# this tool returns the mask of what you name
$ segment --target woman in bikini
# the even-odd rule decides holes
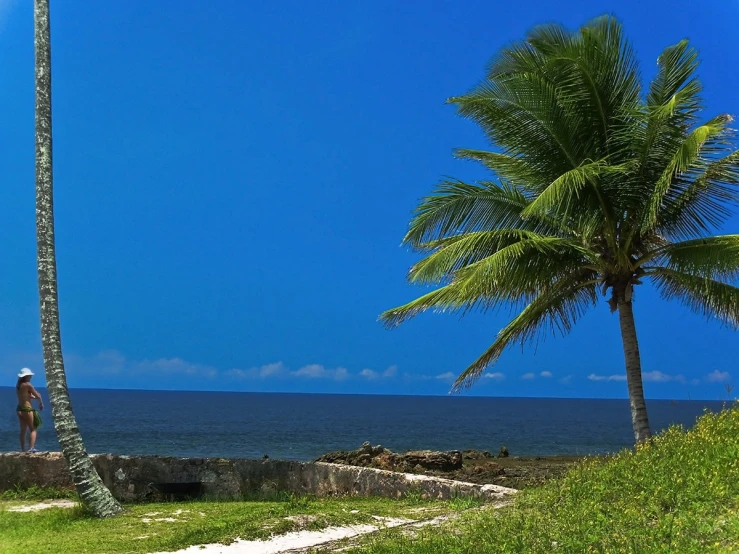
[[[23,368],[18,375],[18,380],[16,385],[17,401],[17,414],[20,425],[20,437],[21,451],[25,451],[25,442],[26,432],[30,431],[29,448],[28,452],[38,452],[35,447],[37,433],[37,429],[41,424],[41,419],[39,413],[32,407],[31,400],[36,399],[39,403],[39,410],[43,410],[43,402],[41,396],[31,384],[31,379],[34,374],[29,368]]]

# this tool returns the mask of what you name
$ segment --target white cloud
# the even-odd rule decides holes
[[[676,378],[672,376],[657,370],[642,373],[642,377],[643,381],[650,382],[667,382],[671,381]]]
[[[546,378],[550,378],[554,375],[549,371],[541,371],[539,375],[542,377]]]
[[[265,365],[259,368],[259,376],[263,378],[267,377],[276,376],[281,374],[285,372],[286,368],[281,361],[274,363]]]
[[[521,378],[521,379],[526,380],[531,380],[535,378],[537,376],[533,373],[531,372],[523,374]]]
[[[435,376],[435,379],[447,381],[455,380],[456,376],[454,373],[450,372],[446,372]]]
[[[377,372],[370,369],[362,369],[359,374],[360,376],[371,380],[375,379],[379,376]]]
[[[569,384],[572,379],[573,375],[568,375],[564,377],[559,379],[558,382],[562,384]]]
[[[317,378],[321,378],[326,376],[327,372],[326,368],[319,364],[312,364],[304,366],[296,371],[292,372],[292,375],[299,377]]]
[[[214,367],[207,365],[189,362],[179,358],[161,358],[154,360],[130,361],[125,360],[121,355],[119,359],[112,351],[105,354],[105,358],[113,365],[108,368],[118,367],[122,364],[127,374],[143,374],[141,373],[170,375],[177,374],[183,374],[191,376],[198,376],[215,377],[218,372]]]
[[[681,374],[673,375],[669,374],[656,370],[648,372],[644,372],[642,375],[643,381],[648,382],[652,382],[665,383],[674,381],[683,384],[687,383],[686,378]]]
[[[504,374],[499,372],[494,372],[496,373],[484,373],[483,378],[491,379],[499,382],[505,379],[505,375]]]
[[[349,374],[345,368],[341,367],[334,369],[325,368],[323,365],[317,364],[308,364],[290,374],[296,377],[300,377],[317,379],[321,378],[332,379],[339,381],[348,378]]]
[[[65,355],[67,373],[72,379],[109,376],[118,380],[124,377],[147,375],[157,377],[182,375],[200,380],[221,377],[233,380],[273,380],[289,378],[323,379],[341,381],[360,376],[366,379],[391,378],[397,376],[397,366],[390,366],[385,371],[380,372],[367,368],[354,373],[343,367],[328,368],[320,364],[309,364],[292,371],[281,361],[244,369],[240,368],[220,369],[210,365],[191,362],[178,357],[135,360],[128,359],[117,350],[105,350],[93,356],[81,356],[70,352]],[[44,366],[39,354],[26,354],[18,363],[35,368]],[[424,379],[435,379],[427,375]],[[37,361],[33,362],[35,356]]]
[[[603,375],[590,374],[587,378],[592,381],[626,381],[626,376],[618,374],[614,375],[604,376]]]
[[[224,376],[236,379],[243,379],[252,378],[256,377],[257,373],[253,370],[245,370],[235,368],[227,370],[223,374]]]
[[[715,370],[706,376],[706,380],[711,383],[725,383],[729,382],[731,378],[730,374],[726,371],[721,371]]]
[[[115,376],[132,376],[151,375],[152,377],[182,375],[197,377],[214,378],[220,373],[218,369],[210,365],[190,362],[177,357],[136,360],[129,360],[117,350],[106,350],[89,357],[69,353],[65,355],[65,365],[68,375],[84,377]]]
[[[273,378],[286,376],[287,368],[283,362],[279,361],[274,363],[267,364],[259,367],[255,367],[247,369],[242,369],[234,368],[223,372],[223,376],[239,379]]]
[[[397,366],[393,365],[388,367],[387,369],[382,372],[376,371],[368,368],[364,369],[359,372],[359,376],[363,377],[367,379],[372,380],[380,378],[394,378],[397,374]]]
[[[393,365],[392,365],[385,370],[382,375],[387,378],[392,377],[394,377],[397,373],[397,366]]]

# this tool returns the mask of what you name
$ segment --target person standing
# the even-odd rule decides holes
[[[29,439],[29,447],[28,452],[34,453],[39,451],[35,448],[37,434],[37,429],[42,424],[39,412],[33,408],[31,401],[35,398],[39,403],[39,410],[43,410],[43,402],[40,395],[30,382],[34,374],[29,368],[22,368],[18,375],[16,387],[17,401],[17,414],[20,426],[20,439],[21,451],[25,451],[25,441],[27,432],[30,434]]]

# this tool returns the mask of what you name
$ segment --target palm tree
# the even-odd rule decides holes
[[[55,429],[73,481],[82,500],[97,517],[110,517],[120,512],[122,508],[105,486],[96,471],[86,451],[72,410],[62,355],[58,303],[53,208],[51,98],[51,58],[49,12],[49,0],[34,0],[36,107],[36,211],[38,279],[40,299],[41,334],[48,393],[52,408]]]
[[[723,114],[699,125],[701,84],[696,77],[697,53],[685,40],[664,50],[658,59],[658,74],[643,93],[635,56],[616,19],[604,15],[573,33],[556,24],[533,28],[525,40],[502,49],[492,61],[485,79],[468,94],[450,99],[462,115],[478,123],[494,145],[494,151],[458,150],[456,156],[481,162],[497,176],[497,180],[472,184],[445,180],[416,209],[404,242],[427,256],[409,270],[410,282],[442,285],[430,293],[380,316],[387,326],[395,326],[425,310],[462,311],[510,306],[521,312],[499,332],[493,344],[459,376],[452,390],[470,386],[510,343],[527,343],[547,328],[566,334],[589,307],[597,305],[599,294],[607,295],[610,309],[619,313],[633,428],[637,444],[651,437],[643,391],[640,358],[632,303],[635,288],[649,278],[665,299],[678,299],[700,314],[739,326],[739,289],[729,283],[739,275],[739,235],[710,236],[727,218],[739,199],[739,151],[733,150],[732,117]]]

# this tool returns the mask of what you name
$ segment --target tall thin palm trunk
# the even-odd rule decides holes
[[[651,438],[646,405],[644,397],[640,356],[633,311],[631,300],[623,300],[618,303],[618,310],[625,360],[627,381],[631,412],[633,430],[637,445]]]
[[[38,279],[40,302],[41,334],[48,395],[50,399],[55,428],[62,451],[67,461],[72,479],[83,502],[99,517],[111,517],[123,509],[105,486],[96,471],[86,451],[73,413],[67,385],[62,353],[59,320],[53,207],[52,152],[51,97],[51,57],[49,11],[49,0],[34,0],[35,41],[36,133],[36,211]]]

